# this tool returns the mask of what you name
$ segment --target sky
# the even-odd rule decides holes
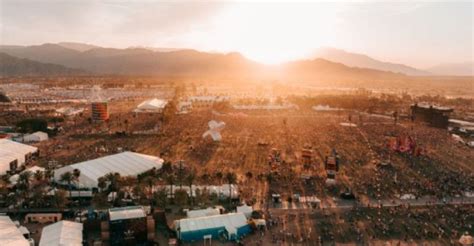
[[[144,46],[168,48],[190,48],[204,51],[223,52],[239,52],[251,59],[266,63],[276,63],[308,57],[319,47],[332,47],[369,55],[379,60],[405,64],[420,68],[425,68],[442,63],[474,61],[474,26],[473,21],[474,1],[447,1],[443,2],[425,1],[313,1],[300,2],[278,1],[193,1],[187,0],[163,1],[141,0],[130,1],[108,0],[0,0],[0,43],[6,45],[33,45],[66,41],[87,43],[107,47],[124,48],[134,46]]]

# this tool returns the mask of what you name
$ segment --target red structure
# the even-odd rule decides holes
[[[107,121],[109,118],[108,103],[106,102],[93,102],[91,106],[92,116],[92,120],[95,121]]]

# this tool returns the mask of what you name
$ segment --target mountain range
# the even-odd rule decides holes
[[[330,48],[320,49],[316,52],[313,59],[295,61],[273,66],[264,65],[248,59],[238,53],[212,53],[186,49],[135,47],[124,49],[106,48],[88,44],[65,42],[54,44],[48,43],[43,45],[25,46],[0,46],[0,50],[7,62],[0,63],[0,75],[6,76],[21,75],[83,74],[88,73],[92,74],[147,75],[181,77],[214,78],[265,79],[283,78],[293,80],[306,81],[328,79],[358,80],[363,79],[390,79],[399,78],[406,75],[430,75],[431,73],[400,64],[382,62],[367,56]],[[13,58],[19,59],[14,63]],[[15,63],[20,67],[14,67]]]
[[[81,70],[77,69],[68,68],[64,66],[55,64],[45,63],[38,62],[23,58],[14,57],[4,53],[0,53],[0,75],[5,76],[44,76],[67,75],[76,75],[85,74],[85,72]]]

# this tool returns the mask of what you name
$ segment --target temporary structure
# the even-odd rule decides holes
[[[34,166],[22,171],[22,173],[27,171],[33,173],[33,174],[37,172],[44,172],[45,170],[46,169],[38,166]],[[19,174],[15,174],[9,178],[10,183],[14,185],[17,183],[19,176]],[[32,179],[35,177],[31,176],[30,179]]]
[[[154,99],[147,100],[139,104],[135,110],[134,111],[134,112],[143,113],[161,113],[167,104],[168,103],[166,100],[158,99],[154,98]]]
[[[63,220],[47,226],[43,228],[40,241],[39,246],[62,246],[60,245],[76,246],[74,245],[80,246],[82,245],[83,237],[83,224],[81,223],[73,222]]]
[[[48,134],[44,132],[38,131],[36,132],[31,134],[25,135],[24,136],[20,138],[21,142],[28,143],[36,142],[40,142],[43,141],[48,140]]]
[[[251,230],[244,213],[231,213],[229,214],[218,215],[203,217],[182,219],[175,221],[175,229],[177,232],[179,239],[183,241],[191,241],[202,240],[206,236],[210,235],[214,238],[226,237],[229,240],[234,240],[249,233]]]
[[[0,216],[0,245],[5,246],[29,246],[30,244],[28,240],[23,236],[23,233],[8,216]]]
[[[23,165],[30,156],[38,151],[38,148],[6,139],[0,139],[0,175],[4,174],[8,171],[19,167]]]
[[[62,174],[68,172],[72,172],[76,169],[80,170],[80,175],[76,184],[78,187],[93,188],[98,187],[98,178],[102,177],[110,173],[118,173],[122,176],[136,176],[154,168],[161,169],[164,160],[158,157],[131,152],[123,152],[116,154],[107,156],[63,167],[55,170],[54,178],[58,183]]]
[[[191,194],[189,186],[185,186],[175,185],[171,186],[169,185],[163,186],[159,186],[159,188],[164,188],[169,195],[171,195],[171,188],[174,192],[178,190],[182,190],[186,192],[189,196],[193,196],[194,197],[197,193],[197,189],[201,192],[206,192],[209,194],[215,194],[222,198],[224,197],[227,198],[231,195],[231,198],[238,198],[239,196],[239,190],[237,185],[235,184],[230,185],[228,184],[223,184],[219,186],[211,185],[203,186],[205,185],[192,185],[192,194]],[[233,193],[228,193],[231,192]]]
[[[220,210],[218,208],[214,208],[208,207],[210,208],[195,210],[190,210],[186,212],[187,218],[194,218],[210,216],[214,215],[218,215],[220,214]]]
[[[248,218],[250,218],[253,211],[253,208],[252,207],[245,204],[241,206],[238,206],[236,209],[238,213],[242,213]]]
[[[147,217],[144,208],[141,206],[130,206],[128,207],[113,208],[109,209],[109,215],[110,221],[123,220],[124,220]]]

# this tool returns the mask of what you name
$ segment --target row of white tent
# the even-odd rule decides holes
[[[206,192],[209,194],[215,194],[221,197],[227,197],[231,196],[231,198],[239,198],[239,192],[238,185],[234,184],[224,184],[220,185],[192,185],[190,190],[189,186],[172,185],[160,186],[157,188],[164,188],[170,197],[172,190],[174,194],[176,191],[181,190],[185,191],[189,196],[195,197],[198,192]],[[190,192],[192,189],[192,193]]]
[[[83,224],[69,221],[62,220],[60,221],[44,227],[42,230],[39,246],[59,246],[63,245],[74,246],[82,246],[83,238]],[[17,222],[12,221],[10,217],[5,215],[0,215],[0,246],[26,246],[35,245],[33,239],[26,239],[30,233],[26,227],[22,226]]]

